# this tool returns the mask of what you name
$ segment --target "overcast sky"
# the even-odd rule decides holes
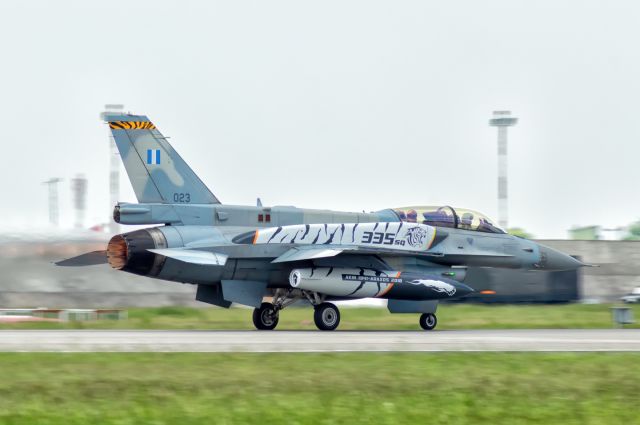
[[[123,103],[132,113],[147,114],[224,204],[253,204],[259,195],[265,204],[345,210],[373,210],[406,205],[450,204],[479,210],[497,216],[496,133],[487,123],[493,109],[511,109],[521,120],[509,133],[510,225],[524,227],[538,237],[566,237],[566,230],[575,225],[621,226],[640,218],[640,198],[638,194],[640,146],[640,3],[633,1],[317,1],[232,1],[218,2],[114,1],[59,1],[0,2],[0,115],[2,159],[0,170],[0,214],[6,227],[44,226],[47,221],[47,191],[41,182],[53,176],[67,179],[60,187],[62,223],[73,223],[68,179],[81,172],[89,178],[88,225],[107,220],[109,209],[107,128],[97,118],[105,103]],[[136,201],[123,169],[121,201]]]

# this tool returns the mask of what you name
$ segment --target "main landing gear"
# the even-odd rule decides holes
[[[420,316],[419,322],[422,329],[429,331],[434,329],[436,327],[437,323],[437,318],[435,314],[429,313],[425,313]]]
[[[271,330],[275,329],[279,321],[279,312],[287,306],[301,299],[305,299],[314,306],[314,323],[319,330],[326,331],[331,331],[336,329],[340,323],[340,312],[337,306],[331,303],[325,301],[326,297],[320,294],[314,292],[306,291],[279,289],[275,291],[273,298],[273,303],[263,302],[259,307],[254,309],[253,314],[253,323],[257,330]],[[419,323],[422,329],[429,331],[433,330],[437,324],[437,318],[435,314],[431,313],[425,313],[420,316]]]
[[[252,318],[255,327],[259,330],[274,330],[279,321],[279,311],[283,309],[301,298],[299,294],[294,294],[292,290],[288,289],[278,289],[274,292],[273,299],[273,303],[263,302],[259,307],[254,309]]]
[[[296,291],[280,289],[275,291],[273,298],[273,303],[263,302],[260,307],[254,309],[253,314],[253,323],[257,330],[271,330],[275,329],[279,321],[279,311],[298,300],[305,298],[314,306],[314,323],[319,330],[328,331],[335,330],[338,326],[340,322],[340,313],[338,307],[331,303],[324,302],[324,296],[318,294],[305,291]]]
[[[314,320],[315,324],[319,330],[327,331],[331,331],[336,329],[340,322],[340,313],[338,307],[330,303],[324,302],[314,307]]]

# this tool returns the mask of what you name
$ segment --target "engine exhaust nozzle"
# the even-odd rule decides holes
[[[157,276],[162,268],[166,257],[157,255],[149,251],[149,249],[159,249],[167,247],[167,242],[162,232],[156,228],[150,228],[113,236],[107,246],[107,258],[108,262],[112,268],[145,276]]]

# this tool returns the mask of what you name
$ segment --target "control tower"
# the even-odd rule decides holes
[[[507,151],[507,128],[516,124],[518,119],[515,117],[511,116],[511,111],[494,111],[493,116],[489,121],[490,126],[498,127],[498,136],[497,140],[498,144],[498,219],[500,227],[506,230],[508,227],[508,174]]]

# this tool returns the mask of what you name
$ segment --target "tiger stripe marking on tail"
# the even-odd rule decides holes
[[[112,122],[109,122],[109,126],[111,129],[128,130],[141,129],[145,129],[152,130],[156,128],[154,124],[150,122],[142,121],[116,121]]]

